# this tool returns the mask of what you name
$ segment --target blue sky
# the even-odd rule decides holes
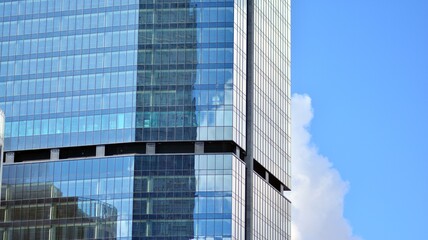
[[[309,130],[312,135],[312,143],[316,145],[321,154],[328,157],[343,179],[349,182],[349,189],[345,198],[344,213],[355,234],[366,240],[379,240],[428,239],[426,228],[428,224],[428,139],[428,34],[428,1],[416,0],[401,1],[393,0],[361,0],[357,1],[343,0],[331,0],[315,1],[292,1],[292,84],[294,93],[307,94],[311,97],[314,116]]]

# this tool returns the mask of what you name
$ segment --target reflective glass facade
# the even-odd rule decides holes
[[[130,141],[134,139],[136,87],[138,21],[139,9],[138,1],[73,1],[59,0],[14,1],[2,0],[0,4],[1,63],[0,70],[0,106],[7,116],[5,137],[7,150],[18,150]]]
[[[233,22],[234,4],[232,0],[209,1],[167,0],[143,0],[139,2],[141,7],[139,18],[137,90],[136,140],[174,141],[179,140],[233,140],[233,76],[234,26]]]
[[[289,202],[281,193],[290,187],[290,0],[254,1],[254,39],[249,37],[247,0],[0,0],[0,108],[5,111],[4,148],[5,163],[0,210],[0,239],[246,239],[245,216],[250,214],[254,220],[251,236],[255,239],[290,239],[289,216]],[[257,164],[252,183],[245,176],[245,158],[250,150]],[[252,215],[246,210],[246,188],[254,192]],[[254,103],[248,104],[248,85],[254,81]],[[247,68],[249,52],[254,53],[253,74]],[[255,116],[253,126],[247,127],[247,111]],[[254,134],[254,142],[250,144],[246,141],[248,131]],[[255,75],[251,82],[248,75]]]
[[[22,1],[2,0],[0,4],[1,61],[0,72],[0,105],[5,111],[7,117],[6,146],[8,150],[18,150],[139,141],[212,140],[234,140],[244,149],[245,126],[244,69],[245,58],[233,58],[245,54],[244,39],[240,39],[241,44],[234,42],[234,35],[242,37],[246,31],[234,23],[234,10],[240,15],[244,6],[240,3],[229,0],[212,1],[168,0],[92,1],[56,1],[52,0]]]
[[[197,239],[201,238],[242,239],[243,229],[244,200],[240,191],[244,190],[244,164],[232,155],[170,155],[166,156],[129,156],[93,159],[17,164],[6,165],[3,179],[2,200],[0,210],[0,239],[134,239]]]

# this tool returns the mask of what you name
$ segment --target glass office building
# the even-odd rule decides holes
[[[290,186],[290,0],[249,1],[245,0],[92,0],[0,0],[0,107],[5,113],[3,176],[0,209],[0,239],[286,239],[290,239],[289,201],[282,195]]]

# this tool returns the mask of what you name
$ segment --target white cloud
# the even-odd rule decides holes
[[[331,162],[325,157],[319,154],[317,149],[311,142],[311,137],[308,128],[313,117],[313,113],[311,103],[311,98],[306,95],[302,95],[294,94],[292,98],[292,115],[293,119],[292,128],[292,154],[293,168],[292,173],[293,179],[292,190],[290,194],[290,198],[292,202],[292,240],[354,240],[361,239],[353,235],[351,227],[343,215],[344,203],[344,197],[348,189],[348,183],[341,179],[339,172],[333,168]]]

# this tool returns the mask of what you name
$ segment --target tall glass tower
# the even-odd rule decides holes
[[[91,0],[0,0],[0,107],[5,114],[4,162],[0,209],[0,239],[211,239],[290,239],[290,221],[289,202],[283,195],[290,187],[290,0]]]

